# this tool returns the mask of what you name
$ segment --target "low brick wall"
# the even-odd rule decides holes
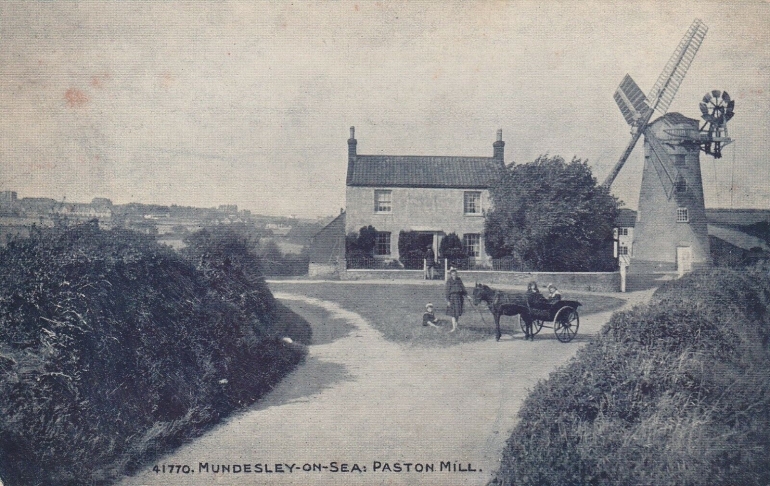
[[[308,276],[312,277],[316,277],[327,278],[336,276],[339,270],[337,265],[328,265],[312,263],[309,263],[308,270]]]
[[[460,271],[460,275],[466,286],[471,286],[476,282],[492,285],[505,285],[526,287],[527,283],[534,280],[543,291],[548,283],[552,283],[560,289],[566,289],[580,291],[607,292],[620,292],[620,272],[509,272],[487,271]],[[340,273],[340,279],[347,280],[423,280],[423,270],[349,270]]]
[[[620,272],[507,272],[485,271],[461,271],[460,275],[467,287],[477,282],[492,285],[496,284],[503,285],[520,286],[524,287],[531,281],[535,281],[544,293],[547,283],[553,283],[557,288],[581,291],[606,292],[620,292]]]
[[[423,270],[402,270],[404,269],[384,270],[349,269],[340,273],[340,280],[347,280],[421,280],[424,276]]]

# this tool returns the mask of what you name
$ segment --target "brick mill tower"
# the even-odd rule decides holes
[[[698,133],[698,121],[676,113],[668,113],[650,124],[646,130],[644,146],[644,165],[633,245],[633,265],[636,271],[644,273],[676,271],[680,269],[683,273],[711,263],[699,158],[700,148],[689,144],[681,144],[673,132],[693,130]]]
[[[635,273],[649,273],[678,271],[680,275],[702,266],[709,266],[711,262],[699,156],[701,150],[717,158],[721,157],[721,148],[732,141],[727,137],[726,123],[733,115],[734,103],[726,92],[715,90],[705,95],[700,107],[704,123],[700,128],[698,120],[688,118],[678,113],[665,113],[671,102],[705,36],[707,27],[697,18],[690,27],[661,74],[649,95],[645,96],[629,75],[625,76],[615,94],[614,98],[631,130],[632,137],[626,149],[604,183],[606,187],[610,186],[629,156],[640,137],[644,135],[644,165],[633,245],[633,268]],[[663,116],[649,123],[656,110]]]

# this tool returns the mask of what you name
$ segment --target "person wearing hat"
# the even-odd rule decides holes
[[[463,314],[463,302],[467,292],[462,281],[458,275],[456,269],[452,268],[449,272],[450,276],[446,283],[447,315],[451,316],[452,322],[452,329],[448,332],[452,332],[456,331],[459,317]]]
[[[437,329],[439,321],[435,315],[433,305],[431,302],[426,305],[426,311],[423,315],[422,326],[431,326]]]
[[[554,284],[550,283],[549,283],[547,287],[549,294],[548,299],[548,303],[551,304],[555,303],[561,300],[561,295],[557,288],[556,288]]]

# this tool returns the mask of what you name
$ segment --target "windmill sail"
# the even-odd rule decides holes
[[[635,125],[648,114],[650,110],[647,99],[642,91],[630,76],[627,73],[613,96],[626,121],[630,125]]]
[[[701,20],[696,19],[685,34],[650,92],[646,98],[633,80],[627,74],[615,94],[615,100],[627,122],[634,127],[632,131],[632,137],[623,153],[603,183],[604,187],[610,187],[633,150],[645,127],[649,122],[655,109],[664,115],[672,101],[704,38],[708,29]]]
[[[676,176],[676,168],[671,165],[670,158],[664,147],[654,134],[649,130],[645,130],[644,135],[650,147],[650,159],[657,173],[667,197],[670,199],[674,191]]]
[[[671,57],[647,97],[652,101],[653,109],[665,114],[689,68],[707,32],[708,28],[700,19],[696,19],[692,24]]]

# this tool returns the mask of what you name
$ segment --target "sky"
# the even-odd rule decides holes
[[[349,126],[355,126],[359,154],[491,156],[497,128],[503,128],[506,163],[526,163],[544,154],[587,159],[600,182],[621,154],[631,135],[611,95],[627,72],[647,93],[694,18],[701,18],[710,29],[670,109],[697,119],[699,100],[711,89],[727,90],[736,101],[735,116],[727,127],[734,143],[724,149],[722,160],[701,155],[706,207],[770,207],[770,2],[667,2],[487,1],[436,1],[408,2],[147,2],[41,1],[0,3],[0,190],[15,190],[22,197],[51,197],[79,203],[106,196],[116,203],[136,202],[211,207],[230,203],[261,214],[313,217],[336,214],[344,206]],[[613,185],[613,193],[633,209],[637,204],[643,158],[640,142]]]

